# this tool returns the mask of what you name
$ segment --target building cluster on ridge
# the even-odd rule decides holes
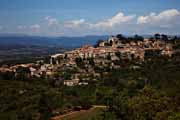
[[[80,48],[60,54],[51,55],[49,61],[49,63],[45,63],[42,61],[38,61],[37,63],[17,65],[9,67],[1,67],[0,70],[2,72],[8,71],[9,72],[14,72],[16,76],[17,75],[19,70],[18,69],[19,67],[24,68],[28,68],[27,72],[29,73],[28,76],[34,76],[38,77],[45,76],[49,76],[51,77],[60,70],[72,69],[76,68],[77,72],[72,74],[69,79],[63,79],[64,83],[64,85],[70,86],[77,85],[86,85],[89,83],[80,81],[80,76],[86,76],[82,79],[88,80],[88,76],[92,76],[95,78],[101,75],[95,71],[89,64],[89,59],[93,60],[94,67],[95,66],[102,67],[108,67],[116,69],[117,68],[121,68],[121,65],[118,64],[119,61],[124,60],[131,60],[135,59],[141,61],[143,61],[147,55],[148,54],[154,52],[158,55],[163,55],[171,57],[174,51],[173,50],[173,45],[169,42],[159,39],[147,39],[139,38],[136,40],[124,40],[124,38],[117,36],[116,37],[112,36],[107,40],[104,40],[98,41],[97,45],[95,46],[86,45]],[[78,67],[78,63],[77,59],[83,60],[87,69],[81,69]]]
[[[141,60],[145,60],[144,59],[146,52],[151,51],[159,51],[160,54],[163,55],[171,56],[173,53],[173,49],[171,44],[161,40],[153,40],[145,39],[141,41],[135,41],[125,42],[122,40],[120,40],[116,37],[110,37],[107,41],[103,41],[99,42],[98,47],[94,47],[89,45],[84,46],[81,48],[76,49],[71,51],[65,52],[64,54],[60,54],[52,55],[51,58],[51,63],[52,65],[54,60],[56,64],[60,64],[62,59],[66,59],[68,60],[67,64],[75,64],[75,59],[78,58],[78,57],[83,59],[92,58],[95,60],[95,63],[99,61],[99,60],[103,61],[104,60],[109,56],[111,57],[111,60],[117,60],[119,59],[116,54],[117,53],[121,53],[122,58],[124,58],[133,59],[130,57],[134,56],[133,57]]]

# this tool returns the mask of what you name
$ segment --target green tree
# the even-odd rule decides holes
[[[31,72],[29,68],[27,67],[18,67],[16,70],[16,79],[19,80],[28,80],[30,78],[30,74]]]
[[[160,40],[161,35],[158,33],[157,32],[154,36],[154,37],[156,40]]]
[[[80,58],[76,58],[75,60],[78,67],[82,68],[86,67],[85,66],[83,59],[79,57]]]
[[[50,99],[46,94],[42,93],[40,97],[39,104],[39,111],[41,115],[40,118],[40,120],[49,120],[50,119],[52,114],[52,110],[50,104]]]

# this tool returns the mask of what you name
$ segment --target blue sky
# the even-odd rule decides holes
[[[180,0],[116,0],[0,0],[0,33],[12,33],[25,34],[47,36],[77,36],[90,35],[113,34],[121,33],[126,34],[152,34],[157,32],[171,34],[179,34],[180,28],[180,23],[177,21],[180,21]]]

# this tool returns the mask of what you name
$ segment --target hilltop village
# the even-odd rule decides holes
[[[135,61],[137,64],[129,67],[133,69],[137,69],[141,66],[138,65],[146,58],[150,58],[149,59],[153,56],[164,56],[171,57],[175,52],[173,49],[174,41],[170,40],[171,38],[164,35],[160,35],[156,34],[155,37],[146,39],[142,37],[137,35],[133,38],[126,38],[121,35],[114,36],[110,36],[107,40],[99,40],[95,46],[87,45],[80,48],[75,49],[71,51],[68,51],[62,54],[58,54],[52,55],[46,61],[42,60],[38,61],[35,63],[23,64],[12,66],[2,66],[0,69],[1,72],[7,72],[12,73],[16,77],[21,77],[18,79],[23,79],[22,74],[28,77],[44,77],[55,80],[55,84],[59,84],[63,83],[65,85],[69,86],[82,85],[86,85],[90,82],[98,80],[100,76],[108,74],[108,70],[114,69],[118,69],[122,67],[127,67],[122,63],[127,63],[127,64],[131,61]]]

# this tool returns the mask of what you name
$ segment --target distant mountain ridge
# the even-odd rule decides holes
[[[0,34],[0,47],[3,46],[3,47],[10,46],[40,46],[47,47],[45,46],[52,47],[56,47],[73,48],[80,47],[87,44],[93,45],[96,44],[97,41],[101,39],[101,40],[105,40],[108,39],[109,36],[107,35],[95,35],[79,37],[49,37],[33,36],[21,34]],[[143,36],[144,38],[148,38],[153,36],[151,35],[140,35]],[[128,35],[130,36],[125,36],[128,37],[132,37],[132,35]]]
[[[103,36],[93,36],[75,37],[42,37],[36,36],[18,35],[7,35],[9,36],[4,35],[0,35],[0,46],[10,46],[14,45],[31,46],[50,46],[67,47],[79,47],[86,44],[94,45],[99,39],[106,39],[109,37],[105,35]]]

